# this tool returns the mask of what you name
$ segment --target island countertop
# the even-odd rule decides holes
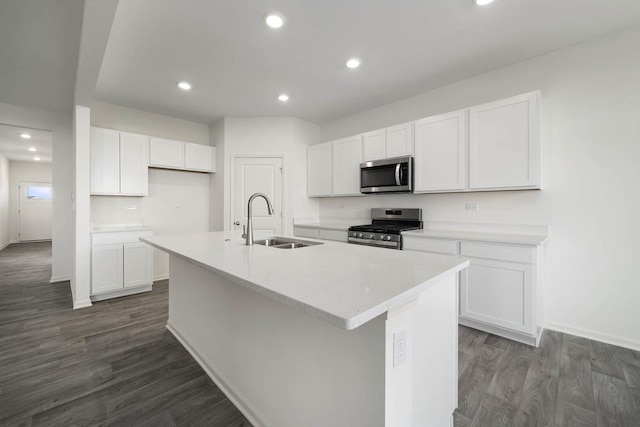
[[[451,256],[393,250],[326,241],[322,244],[294,249],[279,249],[260,245],[246,246],[238,231],[166,235],[141,238],[143,242],[201,267],[225,276],[232,281],[341,328],[351,330],[382,314],[411,300],[443,276],[456,273],[470,265],[468,260]],[[255,233],[255,239],[269,237]]]

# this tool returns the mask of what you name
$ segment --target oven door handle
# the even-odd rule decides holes
[[[397,163],[395,167],[395,177],[396,185],[399,186],[401,185],[401,179],[400,175],[401,171],[401,164],[399,163]]]

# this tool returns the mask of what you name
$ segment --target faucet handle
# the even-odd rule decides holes
[[[241,236],[241,237],[246,239],[247,236],[245,228],[245,225],[241,226],[243,227],[243,232]]]

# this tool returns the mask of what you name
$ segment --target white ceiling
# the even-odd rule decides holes
[[[486,7],[478,7],[469,0],[323,0],[311,1],[289,0],[245,0],[223,1],[199,0],[138,0],[120,1],[96,90],[96,99],[209,124],[222,116],[295,116],[320,124],[504,66],[640,22],[640,0],[498,0]],[[273,9],[285,15],[287,24],[279,30],[270,30],[263,24],[264,15]],[[353,55],[362,57],[363,63],[359,70],[346,70],[345,60]],[[194,84],[191,93],[181,92],[176,85],[182,79]],[[277,94],[287,92],[292,99],[285,106],[277,100]]]
[[[0,125],[0,152],[10,160],[18,161],[35,162],[34,157],[40,157],[40,163],[52,163],[52,132],[44,130],[39,130],[7,125]],[[32,136],[30,139],[23,139],[19,134],[26,133]],[[36,148],[37,152],[31,152],[27,149],[31,147]]]
[[[72,112],[74,90],[83,11],[84,0],[58,0],[54,1],[32,0],[0,0],[0,102],[28,107],[67,112]]]

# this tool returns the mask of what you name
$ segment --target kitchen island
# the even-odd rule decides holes
[[[141,240],[170,254],[169,315],[167,327],[194,357],[207,373],[255,426],[435,426],[448,426],[457,402],[457,273],[468,266],[468,261],[456,257],[398,251],[333,242],[293,249],[246,245],[238,232],[215,232],[148,237]]]

